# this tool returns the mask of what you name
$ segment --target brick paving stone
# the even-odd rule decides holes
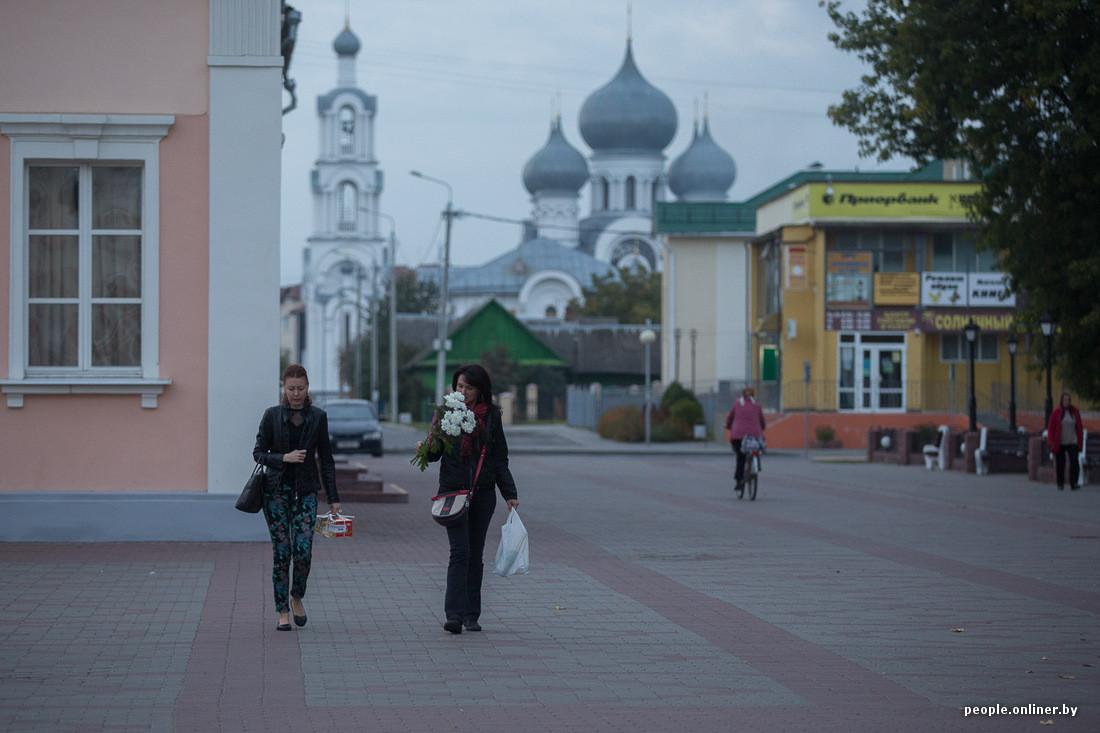
[[[506,579],[487,574],[482,633],[451,636],[440,629],[447,539],[425,516],[434,477],[411,470],[400,455],[379,460],[378,471],[410,492],[409,505],[347,506],[357,516],[355,537],[345,540],[316,539],[305,629],[277,633],[270,589],[270,548],[263,543],[0,544],[0,721],[1,731],[273,730],[472,731],[537,728],[551,731],[886,730],[1032,730],[1053,717],[1055,730],[1100,729],[1100,687],[1097,615],[1100,605],[1100,491],[1057,493],[1018,478],[929,473],[917,468],[811,462],[792,457],[766,459],[758,501],[736,500],[731,493],[732,457],[625,456],[516,456],[512,459],[532,544],[532,575]],[[1076,704],[1077,716],[963,717],[962,706]],[[504,513],[497,512],[486,552],[490,563]]]

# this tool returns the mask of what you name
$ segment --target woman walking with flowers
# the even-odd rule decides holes
[[[508,449],[503,430],[500,408],[494,404],[490,377],[482,365],[468,364],[457,368],[452,379],[453,391],[438,410],[427,438],[417,443],[416,454],[411,462],[424,470],[429,462],[440,461],[439,493],[472,489],[471,505],[463,519],[446,527],[450,548],[444,608],[446,619],[443,628],[454,635],[463,631],[480,631],[481,591],[484,567],[483,557],[486,535],[496,504],[495,488],[499,490],[510,511],[518,506],[517,490],[509,468]]]

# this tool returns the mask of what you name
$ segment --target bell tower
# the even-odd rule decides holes
[[[362,44],[347,24],[332,44],[337,57],[337,86],[316,99],[319,128],[319,154],[311,172],[313,227],[304,252],[302,295],[306,311],[305,349],[301,358],[310,376],[311,393],[320,398],[349,394],[355,390],[356,380],[341,379],[339,364],[341,351],[370,335],[377,293],[381,292],[388,263],[383,260],[388,254],[378,230],[379,202],[383,188],[383,175],[374,152],[374,127],[378,99],[357,87],[355,60]],[[356,394],[359,398],[370,399],[371,395]]]

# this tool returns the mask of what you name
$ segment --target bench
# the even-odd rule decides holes
[[[1004,430],[992,430],[988,428],[981,428],[979,444],[975,454],[976,473],[980,475],[997,472],[1024,472],[1028,470],[1027,460],[1029,435],[1025,432],[1016,432]]]
[[[946,470],[947,451],[949,428],[947,425],[941,425],[938,430],[937,438],[935,444],[927,444],[923,446],[922,451],[926,469],[931,470],[938,467],[941,471]]]

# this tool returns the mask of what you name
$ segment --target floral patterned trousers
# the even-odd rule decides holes
[[[282,485],[277,491],[265,493],[263,509],[272,542],[273,556],[272,582],[277,613],[289,613],[289,595],[300,600],[304,597],[311,565],[312,542],[316,518],[317,498],[314,493],[296,499],[294,488]],[[290,586],[290,572],[293,563],[293,587]]]

